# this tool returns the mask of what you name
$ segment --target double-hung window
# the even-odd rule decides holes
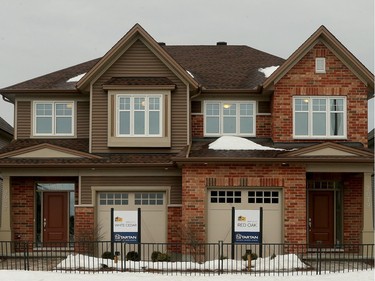
[[[205,101],[205,136],[235,135],[248,136],[255,136],[255,102],[247,102],[243,101],[239,102],[227,101],[229,102],[219,101]]]
[[[33,115],[34,117],[34,131],[33,129],[34,136],[74,136],[74,102],[53,102],[39,101],[34,103]]]
[[[346,97],[327,97],[317,96],[315,97],[294,97],[294,138],[346,138]]]
[[[117,136],[122,137],[160,137],[162,134],[162,95],[155,94],[141,95],[122,94],[117,96]]]

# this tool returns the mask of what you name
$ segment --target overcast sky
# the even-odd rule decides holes
[[[135,23],[139,23],[158,41],[173,45],[186,44],[214,44],[218,41],[226,41],[230,44],[247,45],[286,59],[321,25],[325,25],[364,65],[374,73],[374,0],[197,0],[77,0],[0,0],[0,88],[8,86],[95,58],[103,56]],[[13,125],[13,107],[0,100],[0,116]],[[374,127],[373,101],[371,107],[370,128]]]

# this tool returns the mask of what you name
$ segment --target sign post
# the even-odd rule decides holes
[[[262,207],[258,210],[236,210],[232,207],[232,243],[234,244],[238,243],[247,244],[260,244],[260,258],[262,255],[262,247],[263,215],[263,209]],[[234,250],[232,246],[232,258],[234,258]]]

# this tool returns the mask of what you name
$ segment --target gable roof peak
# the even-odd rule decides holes
[[[277,83],[284,75],[308,53],[316,44],[319,40],[323,42],[335,55],[344,64],[370,89],[374,90],[374,75],[348,50],[323,24],[286,60],[287,61],[280,67],[262,84],[265,89],[273,89],[273,85]]]
[[[82,79],[77,83],[76,87],[80,90],[84,90],[87,88],[91,81],[96,79],[98,75],[107,69],[115,62],[118,57],[126,51],[129,46],[133,44],[135,40],[140,39],[144,40],[147,44],[149,49],[163,61],[168,68],[169,68],[174,72],[181,78],[191,85],[196,88],[199,86],[196,80],[194,80],[176,60],[170,56],[148,32],[138,23],[136,23],[108,52],[104,55],[94,67],[90,69]]]

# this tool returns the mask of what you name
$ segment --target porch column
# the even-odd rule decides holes
[[[10,177],[8,176],[3,176],[2,189],[2,197],[0,198],[1,202],[0,207],[1,205],[0,216],[0,241],[11,241],[11,235],[10,214]]]
[[[363,194],[363,222],[362,239],[362,243],[365,244],[373,244],[374,242],[374,236],[373,213],[373,198],[374,194],[372,194],[372,192],[371,173],[364,173]]]

